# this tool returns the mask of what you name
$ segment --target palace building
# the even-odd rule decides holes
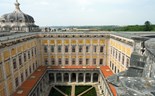
[[[154,63],[155,65],[154,52],[155,40],[153,39],[155,35],[153,32],[127,32],[123,33],[111,32],[97,32],[99,31],[86,32],[33,32],[39,30],[39,26],[34,25],[34,18],[25,14],[20,10],[18,0],[15,5],[16,5],[16,9],[14,13],[9,14],[2,16],[0,27],[1,28],[0,33],[0,96],[49,96],[50,90],[56,86],[54,85],[92,85],[96,90],[97,96],[154,96],[155,94],[154,88],[155,82],[155,71]],[[75,94],[71,92],[71,96],[75,96]],[[20,23],[18,26],[15,24]],[[7,25],[9,27],[3,27]],[[19,20],[18,15],[20,18]]]

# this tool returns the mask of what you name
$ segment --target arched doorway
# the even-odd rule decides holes
[[[98,82],[98,73],[94,73],[93,76],[93,82]]]
[[[53,73],[49,73],[49,80],[50,84],[52,82],[54,82],[54,74]]]
[[[76,82],[76,73],[72,73],[71,76],[71,80],[72,82]]]
[[[86,82],[91,82],[91,74],[90,73],[86,73]]]
[[[79,82],[83,82],[83,73],[79,73],[78,80]]]
[[[69,75],[70,74],[66,73],[64,75],[64,82],[69,82]]]
[[[56,76],[57,82],[62,82],[62,78],[61,73],[57,73]]]

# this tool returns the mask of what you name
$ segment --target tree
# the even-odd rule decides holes
[[[152,26],[150,22],[151,21],[146,21],[144,25],[144,31],[151,31],[152,30]]]

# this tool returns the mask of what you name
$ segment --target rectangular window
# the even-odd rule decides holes
[[[125,58],[123,54],[122,59],[122,63],[124,66],[124,62]]]
[[[17,67],[16,58],[14,58],[13,61],[13,69],[16,69]]]
[[[59,44],[58,48],[58,52],[61,52],[62,45],[61,47]]]
[[[55,59],[53,57],[51,60],[52,65],[55,65]]]
[[[96,59],[93,59],[93,64],[96,65]]]
[[[22,58],[20,54],[19,59],[19,65],[22,65]]]
[[[101,46],[100,48],[100,52],[103,52],[104,50],[104,46]]]
[[[89,52],[89,46],[86,46],[86,52]]]
[[[84,46],[79,46],[79,52],[82,52],[83,50],[82,51],[83,47]]]
[[[97,52],[97,46],[94,46],[93,48],[93,52]]]
[[[61,58],[58,59],[58,64],[61,65],[62,63]]]
[[[89,63],[89,59],[86,59],[86,65],[90,64]]]
[[[48,59],[46,57],[45,61],[45,65],[48,65]]]
[[[30,56],[30,51],[28,51],[28,59],[32,58]]]
[[[33,58],[34,55],[33,53],[35,52],[33,52],[34,50],[32,48],[31,53]]]
[[[68,65],[69,63],[69,61],[67,57],[65,60],[65,64]]]
[[[27,57],[25,52],[24,54],[24,62],[26,62],[27,58],[25,57]]]
[[[72,52],[76,52],[76,46],[72,46]]]
[[[68,52],[68,48],[70,47],[66,46],[65,47],[65,52],[67,53]]]
[[[76,65],[74,64],[76,63],[74,57],[72,60],[72,65]]]
[[[28,77],[28,70],[26,68],[25,73],[26,77]]]
[[[102,65],[103,63],[103,59],[100,59],[100,60],[99,64]]]
[[[18,77],[15,79],[15,85],[17,88],[19,84]]]
[[[31,65],[30,67],[29,65],[29,69],[30,75],[32,72]]]
[[[44,46],[44,52],[47,53],[48,51],[48,50],[47,46]]]
[[[127,58],[126,65],[127,69],[130,65],[130,60],[131,59]]]
[[[52,44],[51,48],[51,52],[54,52],[54,46]]]
[[[25,81],[24,80],[24,77],[22,72],[21,74],[21,82]]]
[[[116,49],[116,58],[117,60],[118,51]]]
[[[119,61],[120,63],[121,57],[121,53],[119,51],[119,59],[118,57]]]
[[[79,58],[79,65],[82,65],[82,58]]]

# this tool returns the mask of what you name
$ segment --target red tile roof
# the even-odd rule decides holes
[[[25,82],[19,87],[13,95],[14,96],[27,96],[39,80],[43,75],[45,73],[46,69],[97,69],[97,67],[95,66],[63,66],[65,67],[58,66],[54,66],[48,67],[44,66],[40,66]],[[105,77],[106,78],[112,75],[113,75],[113,73],[109,67],[107,66],[101,66],[100,69],[102,73]],[[116,96],[116,91],[115,87],[110,84],[108,84],[114,96]],[[19,94],[20,92],[21,90],[21,94]]]
[[[40,66],[26,81],[19,87],[13,95],[14,96],[27,96],[36,84],[43,75],[45,73],[46,69],[46,67],[44,66]]]
[[[110,76],[114,75],[112,71],[109,67],[110,66],[101,66],[100,69],[102,72],[102,73],[104,76],[106,78]],[[110,84],[108,84],[114,96],[117,96],[116,90],[114,86]]]

